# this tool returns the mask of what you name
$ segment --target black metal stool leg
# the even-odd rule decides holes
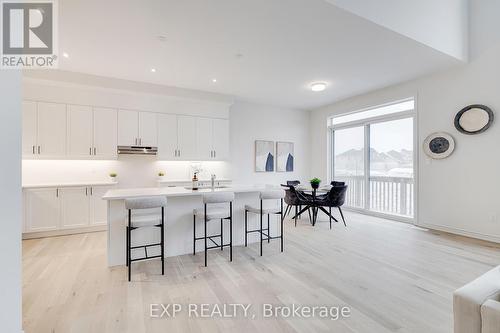
[[[260,256],[262,256],[263,248],[263,214],[262,203],[262,199],[260,202]]]
[[[220,248],[222,252],[223,250],[223,243],[224,245],[223,240],[223,219],[220,219],[221,235],[221,243]]]
[[[127,246],[128,268],[128,281],[131,281],[131,226],[130,228],[131,220],[131,212],[129,209],[129,220],[127,230],[128,242]]]
[[[267,238],[269,244],[270,242],[270,235],[271,237],[270,232],[270,214],[268,214],[267,223],[267,227],[268,236]]]
[[[164,275],[164,207],[162,207],[161,210],[162,217],[161,222],[161,255],[162,271],[162,275]]]
[[[283,245],[284,247],[283,238],[283,221],[285,216],[283,214],[283,199],[281,199],[281,203],[280,220],[280,226],[281,224],[280,230],[280,234],[281,248],[281,252],[283,252]]]
[[[248,212],[249,211],[245,210],[245,247],[247,247],[247,243],[248,229],[247,224],[248,216]]]
[[[205,267],[207,267],[207,228],[207,206],[205,203],[204,208],[204,255]]]
[[[230,202],[230,234],[230,260],[232,263],[232,225],[233,221],[232,214],[232,202]]]
[[[128,250],[129,246],[129,234],[128,230],[131,218],[131,212],[129,209],[128,216],[128,220],[126,228],[126,265],[128,268],[129,262],[129,254]]]
[[[193,214],[193,255],[195,255],[196,251],[196,215]]]

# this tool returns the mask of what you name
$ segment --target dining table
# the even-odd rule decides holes
[[[326,194],[330,191],[331,187],[326,187],[316,188],[301,186],[296,186],[296,191],[303,194],[308,195],[311,200],[307,200],[308,204],[297,213],[293,218],[294,219],[310,209],[312,210],[312,219],[310,214],[311,223],[314,227],[317,221],[318,212],[321,211],[336,222],[339,222],[336,218],[332,216],[330,212],[325,209],[321,204],[321,200],[318,196]]]

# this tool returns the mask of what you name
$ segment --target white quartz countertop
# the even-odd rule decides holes
[[[64,182],[42,183],[31,183],[23,184],[22,187],[23,189],[38,188],[53,188],[68,187],[91,186],[110,186],[119,184],[117,182],[103,181],[88,181],[86,182]]]
[[[207,188],[196,190],[192,190],[181,187],[148,188],[120,189],[114,189],[107,191],[103,197],[104,200],[120,200],[132,198],[151,196],[163,196],[170,197],[193,196],[200,195],[204,193],[219,192],[227,192],[242,193],[259,192],[265,189],[280,189],[279,185],[275,187],[263,186],[230,186],[232,187],[216,188],[213,191],[211,188]]]

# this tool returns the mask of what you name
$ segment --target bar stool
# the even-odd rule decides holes
[[[128,281],[131,281],[131,263],[137,261],[145,260],[155,258],[161,258],[162,268],[162,275],[164,275],[164,210],[168,200],[164,197],[146,197],[142,198],[125,199],[125,206],[128,211],[128,223],[126,229],[126,263],[128,267]],[[131,246],[132,240],[131,242],[132,231],[146,227],[153,227],[160,228],[161,235],[160,239],[161,239],[160,243],[154,243],[135,246]],[[161,215],[155,214],[132,214],[133,210],[157,209],[161,207]],[[131,256],[131,250],[140,248],[144,248],[145,256],[140,258],[132,259]],[[148,256],[147,248],[155,246],[160,246],[161,254],[153,256]]]
[[[283,252],[283,222],[284,218],[283,213],[283,199],[285,196],[285,192],[282,190],[267,190],[260,192],[260,206],[259,208],[249,205],[245,205],[245,247],[247,247],[247,242],[248,234],[251,233],[258,232],[260,235],[260,256],[262,256],[263,250],[263,240],[267,240],[269,244],[271,239],[281,239],[281,252]],[[270,225],[270,214],[280,215],[280,232],[279,236],[271,237],[270,232],[269,223]],[[260,215],[260,229],[248,230],[248,212],[254,213]],[[271,200],[280,200],[280,207],[263,208],[263,202]],[[263,215],[267,215],[267,229],[263,229]],[[267,230],[267,234],[263,232]],[[266,235],[266,238],[262,237]]]
[[[204,206],[202,209],[193,209],[193,255],[196,255],[196,242],[200,240],[204,240],[204,253],[205,267],[207,267],[207,251],[210,249],[220,248],[223,252],[223,248],[229,246],[230,252],[230,261],[232,261],[232,203],[234,200],[234,192],[213,192],[204,194],[202,198]],[[207,235],[207,223],[210,221],[220,219],[220,234],[214,235]],[[196,217],[203,219],[204,223],[204,236],[200,237],[196,237]],[[224,244],[223,237],[223,220],[229,220],[229,225],[230,229],[229,236],[229,243]],[[229,211],[220,206],[221,205],[229,203]],[[216,245],[213,246],[208,246],[207,240],[209,240]],[[220,244],[216,242],[213,238],[220,238]]]

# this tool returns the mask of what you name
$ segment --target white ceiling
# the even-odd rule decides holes
[[[322,0],[64,0],[59,2],[59,38],[60,52],[68,52],[69,59],[61,58],[60,68],[64,70],[233,95],[238,99],[297,109],[309,109],[328,104],[343,98],[411,79],[459,63],[456,59],[338,8]],[[312,93],[308,85],[315,81],[325,81],[330,85],[325,92]],[[157,36],[166,36],[164,43]],[[156,68],[156,73],[151,73],[150,68]]]

